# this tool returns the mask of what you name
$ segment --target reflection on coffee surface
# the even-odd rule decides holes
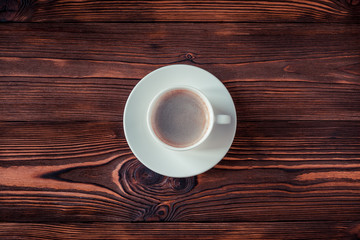
[[[206,132],[209,126],[209,112],[207,106],[200,96],[190,90],[184,89],[178,89],[174,90],[171,90],[158,98],[152,110],[151,117],[151,124],[154,131],[160,140],[171,146],[181,148],[190,146],[194,144],[202,138]]]

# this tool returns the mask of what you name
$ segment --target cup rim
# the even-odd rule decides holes
[[[163,146],[171,150],[182,151],[184,151],[192,149],[202,144],[209,136],[212,131],[215,122],[215,118],[214,111],[212,105],[206,96],[199,90],[193,87],[189,86],[180,85],[173,87],[167,88],[161,91],[154,96],[149,105],[147,109],[147,126],[149,131],[154,139]],[[154,106],[154,105],[158,99],[166,93],[175,90],[188,90],[196,93],[204,102],[205,103],[209,113],[209,125],[206,131],[200,139],[193,144],[189,146],[183,147],[178,147],[172,146],[162,141],[156,134],[153,129],[151,122],[151,113]]]

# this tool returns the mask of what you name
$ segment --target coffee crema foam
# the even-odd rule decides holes
[[[182,148],[190,146],[194,144],[202,138],[206,132],[209,126],[209,120],[210,116],[208,108],[206,104],[202,99],[202,98],[192,91],[185,89],[175,89],[163,94],[155,103],[151,115],[151,124],[154,132],[161,141],[173,147]]]

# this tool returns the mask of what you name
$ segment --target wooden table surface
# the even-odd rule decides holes
[[[0,239],[360,239],[360,0],[216,1],[161,1],[29,0],[0,0],[0,67]],[[127,145],[122,125],[123,111],[128,95],[141,78],[157,68],[176,63],[182,63],[201,67],[216,75],[228,89],[235,102],[238,118],[235,140],[228,153],[221,162],[208,172],[189,178],[168,178],[150,171],[137,160]]]

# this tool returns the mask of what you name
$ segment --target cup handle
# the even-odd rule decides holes
[[[217,115],[216,118],[216,123],[219,124],[223,125],[228,124],[232,123],[231,122],[231,116],[227,115]]]

